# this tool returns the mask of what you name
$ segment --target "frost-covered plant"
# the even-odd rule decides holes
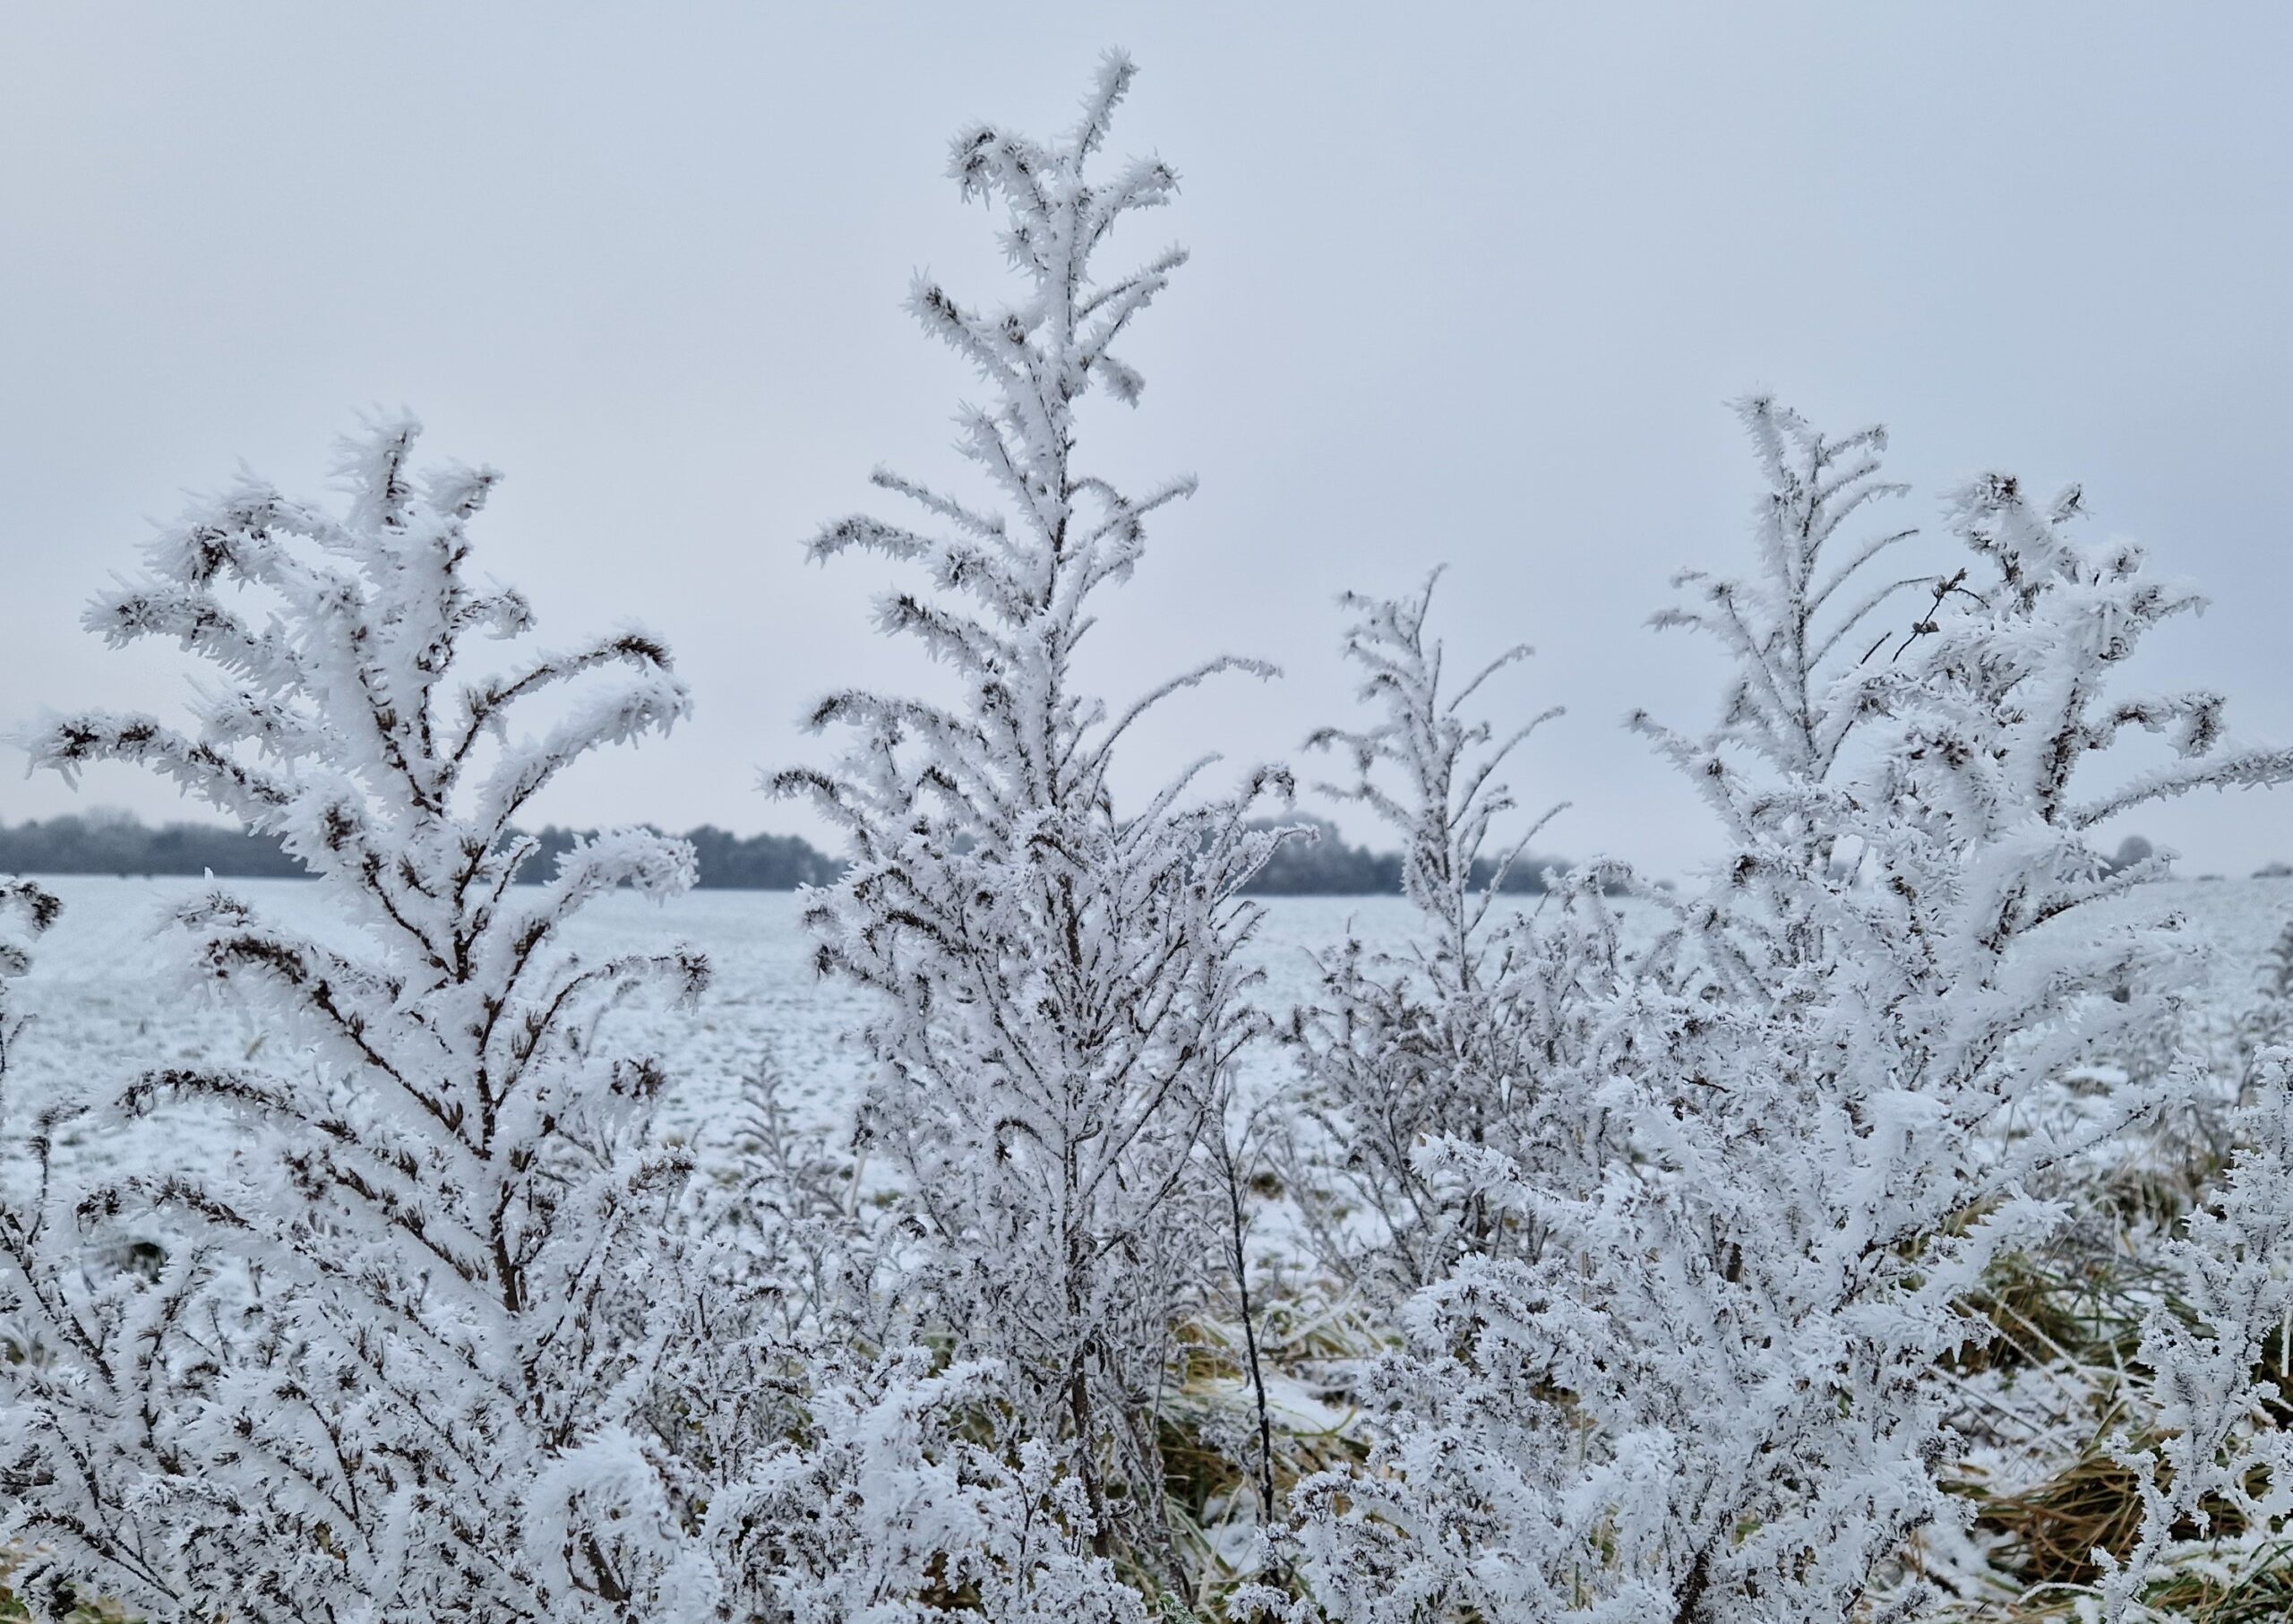
[[[562,944],[561,928],[590,900],[623,884],[662,898],[691,883],[684,844],[636,829],[582,841],[538,887],[511,885],[534,847],[511,826],[535,795],[591,749],[666,732],[690,707],[661,645],[634,630],[485,673],[468,645],[522,637],[533,616],[516,591],[471,584],[468,528],[497,477],[459,465],[411,475],[415,423],[383,420],[345,444],[346,511],[295,501],[251,478],[193,508],[147,547],[147,574],[101,597],[87,618],[113,644],[169,639],[210,667],[186,731],[146,716],[88,711],[44,725],[33,757],[70,778],[94,761],[138,763],[287,848],[314,875],[327,923],[306,932],[218,889],[176,907],[170,925],[191,972],[291,1038],[292,1064],[164,1066],[133,1082],[112,1108],[212,1113],[243,1137],[228,1159],[195,1157],[89,1192],[11,1259],[10,1306],[42,1333],[38,1354],[0,1371],[0,1530],[35,1546],[34,1568],[155,1618],[553,1619],[695,1616],[716,1589],[706,1562],[622,1423],[661,1351],[648,1336],[648,1272],[683,1165],[646,1142],[664,1072],[598,1023],[616,1001],[649,985],[691,998],[708,969],[689,949],[584,959]],[[116,1217],[149,1212],[168,1233],[167,1257],[150,1282],[105,1272],[100,1243]],[[537,734],[511,731],[525,701],[552,692],[564,700]]]
[[[2093,907],[2160,876],[2161,861],[2110,872],[2091,832],[2126,809],[2201,786],[2281,781],[2293,757],[2220,749],[2215,696],[2113,700],[2107,683],[2148,629],[2197,602],[2152,579],[2135,548],[2075,538],[2076,495],[2035,509],[2011,478],[1980,479],[1953,498],[1951,525],[1975,556],[1962,572],[1919,581],[1928,600],[1908,628],[1874,637],[1869,617],[1903,582],[1865,575],[1902,531],[1851,538],[1847,521],[1881,494],[1876,431],[1834,442],[1765,400],[1743,408],[1766,476],[1755,579],[1682,578],[1697,599],[1662,618],[1717,637],[1734,667],[1720,724],[1695,739],[1643,723],[1715,813],[1727,853],[1627,984],[1584,1019],[1605,1050],[1572,1091],[1583,1139],[1617,1134],[1620,1147],[1585,1183],[1454,1142],[1435,1154],[1545,1238],[1534,1258],[1470,1259],[1405,1309],[1406,1350],[1382,1372],[1385,1414],[1371,1471],[1306,1484],[1302,1538],[1320,1604],[1347,1621],[1491,1616],[1698,1622],[1910,1618],[1928,1597],[1905,1547],[1915,1531],[1963,1516],[1937,1481],[1953,1443],[1942,1357],[1976,1333],[1962,1303],[1994,1259],[2059,1219],[2024,1187],[2151,1107],[2153,1093],[2065,1099],[2054,1080],[2147,1027],[2192,975],[2197,955],[2171,924],[2126,924]],[[2093,787],[2126,726],[2169,730],[2180,761]]]
[[[1095,385],[1133,403],[1142,382],[1112,348],[1185,258],[1173,249],[1110,278],[1095,263],[1120,221],[1168,202],[1175,176],[1152,159],[1095,171],[1131,65],[1110,56],[1071,134],[1048,144],[990,125],[958,136],[949,169],[964,194],[1003,206],[1002,244],[1022,288],[1009,306],[974,311],[927,279],[912,290],[911,313],[979,372],[994,403],[961,411],[959,446],[990,495],[978,505],[880,470],[876,485],[914,501],[939,527],[927,534],[863,516],[829,523],[811,544],[815,559],[860,548],[915,568],[926,583],[879,599],[881,629],[915,640],[954,675],[961,695],[949,702],[846,691],[820,702],[809,725],[849,728],[855,741],[834,770],[780,773],[777,791],[806,796],[848,839],[850,869],[812,903],[820,966],[880,995],[864,1039],[877,1069],[863,1125],[889,1156],[925,1238],[928,1273],[960,1358],[994,1360],[1019,1435],[1059,1441],[1105,1537],[1152,1562],[1162,1545],[1157,1419],[1176,1310],[1217,1253],[1215,1182],[1205,1148],[1220,1130],[1231,1054],[1252,1032],[1235,954],[1258,915],[1232,898],[1277,837],[1244,828],[1246,810],[1275,780],[1260,772],[1231,797],[1187,801],[1198,765],[1131,810],[1118,810],[1109,777],[1123,733],[1157,699],[1242,662],[1220,659],[1165,683],[1117,716],[1079,688],[1071,667],[1103,589],[1126,580],[1140,555],[1147,515],[1193,488],[1185,479],[1132,498],[1078,459],[1078,408]]]
[[[992,1369],[966,1362],[935,1371],[931,1356],[912,1349],[872,1362],[825,1362],[811,1380],[803,1448],[777,1450],[711,1506],[708,1522],[723,1571],[743,1577],[730,1617],[786,1619],[793,1624],[888,1624],[979,1615],[1001,1624],[1143,1624],[1147,1615],[1138,1594],[1115,1578],[1111,1562],[1089,1550],[1093,1522],[1079,1483],[1052,1448],[1031,1439],[1011,1454],[963,1436],[966,1418],[995,1402]]]
[[[1573,1046],[1565,1024],[1579,1006],[1567,969],[1552,956],[1588,945],[1576,930],[1530,931],[1510,914],[1492,920],[1503,880],[1557,806],[1490,852],[1492,833],[1517,803],[1499,774],[1511,752],[1559,709],[1548,709],[1499,740],[1490,722],[1468,709],[1485,682],[1530,654],[1525,645],[1507,649],[1460,683],[1445,686],[1445,649],[1426,627],[1438,571],[1411,598],[1381,600],[1348,594],[1339,601],[1353,615],[1344,651],[1364,672],[1358,695],[1375,718],[1361,729],[1322,728],[1307,747],[1341,751],[1354,776],[1324,793],[1366,805],[1402,838],[1404,893],[1420,915],[1417,935],[1400,951],[1371,951],[1357,938],[1317,957],[1320,987],[1316,1003],[1294,1012],[1289,1035],[1303,1074],[1290,1182],[1329,1263],[1387,1308],[1445,1275],[1467,1253],[1498,1257],[1535,1248],[1534,1234],[1419,1150],[1437,1137],[1523,1156],[1540,1132],[1544,1090]]]
[[[2283,1426],[2293,1389],[2285,1332],[2293,1322],[2293,1091],[2287,1083],[2293,1051],[2266,1050],[2255,1068],[2253,1097],[2232,1120],[2239,1147],[2211,1199],[2161,1250],[2172,1296],[2152,1306],[2143,1326],[2139,1361],[2150,1370],[2152,1421],[2164,1438],[2146,1448],[2119,1438],[2114,1452],[2136,1475],[2142,1513],[2134,1547],[2122,1561],[2100,1551],[2100,1613],[2109,1623],[2178,1618],[2147,1601],[2160,1560],[2188,1534],[2215,1541],[2232,1534],[2245,1551],[2269,1554],[2293,1532],[2293,1434]]]
[[[0,874],[0,1080],[4,1080],[9,1043],[14,1030],[8,1002],[9,983],[29,972],[36,940],[48,929],[60,912],[60,904],[55,897],[32,882]]]
[[[2259,967],[2252,1003],[2239,1014],[2235,1035],[2235,1053],[2241,1081],[2249,1087],[2254,1079],[2263,1056],[2277,1046],[2293,1047],[2293,920],[2287,921]]]
[[[34,883],[0,873],[0,1147],[13,1140],[9,1119],[13,1101],[9,1087],[10,1050],[22,1023],[11,1010],[11,983],[30,970],[36,940],[54,923],[61,906],[52,895]],[[30,1256],[39,1241],[37,1226],[44,1201],[0,1200],[0,1254],[17,1260]],[[19,1361],[30,1351],[6,1295],[0,1293],[0,1360]],[[0,1180],[8,1177],[11,1170],[0,1163]],[[7,1603],[6,1593],[0,1589],[0,1606]]]
[[[11,983],[30,972],[36,942],[60,914],[61,905],[53,895],[31,881],[0,874],[0,1145],[13,1144],[16,1136],[11,1117],[17,1103],[9,1086],[12,1047],[22,1024],[11,1009]],[[0,1199],[0,1250],[15,1261],[30,1258],[38,1243],[45,1201],[37,1198],[24,1202]],[[9,1312],[9,1320],[0,1323],[0,1360],[19,1360],[27,1350],[26,1329],[13,1323],[13,1299],[0,1293],[0,1312]],[[45,1126],[33,1130],[34,1140],[44,1137]],[[0,1179],[8,1176],[8,1169],[0,1165]]]
[[[656,1371],[622,1456],[634,1474],[648,1462],[664,1476],[715,1568],[717,1617],[746,1620],[915,1622],[960,1614],[1018,1624],[1061,1618],[1116,1622],[1140,1619],[1140,1598],[1090,1546],[1095,1525],[1054,1453],[1035,1443],[1007,1452],[983,1441],[982,1418],[998,1405],[992,1367],[947,1362],[917,1335],[926,1292],[906,1223],[861,1197],[858,1165],[782,1105],[777,1074],[768,1067],[752,1078],[719,1183],[701,1179],[649,1285],[657,1305]]]

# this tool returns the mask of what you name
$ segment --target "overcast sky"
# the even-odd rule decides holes
[[[1448,641],[1462,655],[1525,639],[1540,650],[1501,702],[1569,707],[1518,775],[1527,797],[1574,802],[1543,845],[1680,869],[1708,846],[1699,812],[1619,723],[1637,705],[1686,726],[1709,719],[1716,668],[1697,644],[1645,629],[1677,567],[1740,568],[1753,478],[1727,400],[1767,388],[1836,429],[1885,421],[1922,524],[1951,481],[1990,467],[2086,487],[2098,529],[2136,536],[2216,602],[2162,640],[2150,676],[2226,690],[2239,737],[2293,738],[2285,459],[2293,442],[2292,7],[2050,5],[12,5],[0,30],[0,728],[57,706],[172,706],[184,666],[171,650],[109,654],[76,625],[80,606],[184,501],[246,463],[291,491],[320,491],[333,437],[374,403],[414,408],[434,455],[494,462],[509,478],[476,532],[485,570],[526,587],[556,640],[633,616],[669,638],[700,710],[672,740],[575,773],[542,810],[561,821],[812,829],[754,791],[759,769],[823,755],[793,724],[810,695],[854,680],[928,681],[866,623],[888,565],[804,565],[801,545],[820,520],[870,504],[869,468],[945,469],[951,410],[977,386],[898,309],[911,271],[926,266],[981,303],[1000,292],[989,219],[942,178],[946,137],[968,120],[1064,128],[1103,47],[1127,46],[1143,71],[1113,144],[1161,154],[1184,178],[1181,202],[1151,223],[1196,256],[1129,346],[1145,402],[1086,418],[1086,456],[1132,483],[1192,470],[1200,495],[1160,518],[1138,580],[1108,605],[1089,676],[1118,699],[1210,652],[1273,658],[1285,680],[1188,697],[1136,740],[1133,789],[1208,746],[1242,762],[1290,756],[1310,726],[1344,714],[1334,593],[1401,588],[1446,559]],[[2293,801],[2209,797],[2145,822],[2198,872],[2293,856]],[[0,821],[104,804],[181,816],[172,793],[107,769],[81,790],[0,771]]]

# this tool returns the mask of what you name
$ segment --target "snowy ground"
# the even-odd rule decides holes
[[[593,905],[567,934],[570,946],[587,956],[686,939],[708,951],[717,979],[697,1012],[632,1009],[614,1018],[640,1025],[679,1080],[666,1112],[666,1126],[709,1139],[737,1105],[743,1079],[774,1063],[786,1079],[785,1098],[823,1126],[840,1120],[862,1076],[858,1054],[846,1036],[859,1009],[850,991],[814,978],[794,894],[712,889],[657,906],[625,893]],[[67,878],[47,882],[65,902],[64,916],[42,943],[34,972],[17,986],[14,1007],[30,1018],[17,1050],[12,1112],[76,1085],[99,1093],[154,1065],[228,1061],[293,1065],[288,1042],[175,976],[162,917],[172,903],[219,882],[265,911],[321,931],[322,895],[305,882]],[[2246,1006],[2259,961],[2293,912],[2293,879],[2177,883],[2160,888],[2143,906],[2182,912],[2219,956],[2212,983],[2223,1017]],[[1307,949],[1337,941],[1350,918],[1370,942],[1399,941],[1412,916],[1397,898],[1273,898],[1254,953],[1268,975],[1259,998],[1281,1012],[1313,990]],[[228,1128],[172,1121],[82,1148],[109,1157],[132,1156],[159,1162],[196,1155]],[[1280,1056],[1267,1053],[1253,1083],[1274,1083]]]
[[[42,881],[64,901],[63,918],[41,941],[34,970],[13,988],[13,1009],[29,1019],[14,1053],[11,1113],[75,1087],[99,1094],[153,1066],[219,1061],[293,1066],[288,1035],[275,1034],[177,973],[164,919],[174,904],[214,887],[229,889],[268,915],[332,939],[320,889],[300,881],[67,877]],[[667,1130],[713,1138],[739,1106],[743,1082],[768,1064],[779,1070],[785,1100],[822,1127],[841,1122],[863,1074],[858,1051],[846,1036],[861,1010],[852,990],[815,978],[795,894],[709,889],[658,906],[625,892],[592,905],[565,934],[568,947],[588,958],[690,940],[709,955],[716,978],[696,1011],[627,1005],[612,1018],[667,1059],[677,1083],[663,1114]],[[1411,914],[1396,898],[1278,899],[1270,908],[1258,954],[1269,973],[1264,1001],[1284,1011],[1314,984],[1305,946],[1335,940],[1353,917],[1371,941],[1406,930]],[[108,1159],[129,1157],[156,1164],[214,1149],[228,1128],[176,1117],[81,1147]]]

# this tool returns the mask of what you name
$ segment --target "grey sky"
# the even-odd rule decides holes
[[[494,462],[510,477],[477,533],[488,571],[527,587],[555,639],[634,615],[669,637],[702,709],[674,739],[578,773],[543,811],[561,820],[807,829],[753,790],[757,769],[822,753],[791,724],[811,693],[856,679],[925,680],[866,627],[876,563],[807,568],[799,546],[818,520],[868,504],[872,465],[943,470],[950,411],[973,382],[897,309],[915,266],[984,301],[999,291],[988,221],[940,176],[947,135],[972,118],[1063,127],[1101,47],[1124,44],[1143,68],[1117,142],[1171,160],[1186,192],[1155,228],[1196,254],[1129,348],[1149,385],[1137,414],[1103,407],[1086,426],[1102,467],[1135,480],[1190,468],[1202,493],[1160,521],[1138,580],[1109,607],[1092,674],[1118,697],[1205,653],[1270,657],[1288,677],[1183,699],[1138,739],[1132,784],[1212,746],[1241,761],[1282,756],[1344,703],[1332,594],[1401,586],[1445,558],[1452,648],[1539,647],[1508,700],[1571,708],[1518,776],[1530,798],[1575,802],[1543,845],[1679,866],[1706,838],[1695,807],[1618,723],[1632,706],[1701,726],[1714,688],[1704,649],[1643,629],[1675,567],[1744,562],[1750,467],[1724,400],[1766,387],[1835,429],[1887,421],[1921,522],[1943,485],[1988,466],[2086,486],[2099,528],[2136,536],[2216,597],[2151,669],[2229,692],[2240,737],[2293,737],[2284,623],[2293,584],[2275,476],[2293,439],[2291,10],[2275,5],[849,6],[396,4],[11,7],[0,31],[0,727],[56,705],[159,706],[176,690],[173,651],[110,655],[76,626],[78,608],[189,488],[213,488],[243,460],[288,489],[318,488],[332,438],[373,402],[414,407],[434,454]],[[2293,856],[2293,803],[2252,796],[2192,803],[2145,825],[2203,871]],[[100,803],[176,816],[174,797],[120,769],[90,776],[82,795],[0,771],[0,820]]]

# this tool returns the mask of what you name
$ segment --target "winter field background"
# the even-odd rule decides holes
[[[708,954],[717,975],[694,1011],[623,1010],[610,1017],[638,1047],[661,1052],[678,1082],[663,1106],[662,1127],[706,1145],[736,1132],[743,1083],[769,1067],[782,1076],[786,1098],[812,1130],[846,1138],[868,1067],[849,1041],[866,1001],[815,974],[796,893],[696,890],[658,904],[625,893],[597,902],[565,933],[569,947],[592,957],[689,940]],[[159,1065],[282,1061],[277,1046],[294,1043],[184,973],[164,930],[169,907],[219,882],[73,877],[45,881],[66,905],[62,922],[44,941],[35,969],[19,984],[17,1010],[28,1021],[14,1054],[22,1087],[35,1095]],[[2265,958],[2293,919],[2293,877],[2177,881],[2113,906],[2117,915],[2183,914],[2213,958],[2203,1026],[2216,1042],[2252,1007]],[[1248,956],[1268,977],[1253,997],[1277,1018],[1316,995],[1313,954],[1352,933],[1377,949],[1401,950],[1415,925],[1415,911],[1401,898],[1274,898]],[[100,1162],[137,1156],[157,1163],[229,1147],[197,1113],[147,1123],[135,1148],[111,1136],[84,1148]],[[269,915],[320,934],[339,933],[318,889],[300,881],[228,881]],[[1292,1067],[1289,1056],[1270,1046],[1250,1057],[1250,1090],[1279,1089]],[[1619,907],[1645,929],[1650,915],[1625,898]]]

